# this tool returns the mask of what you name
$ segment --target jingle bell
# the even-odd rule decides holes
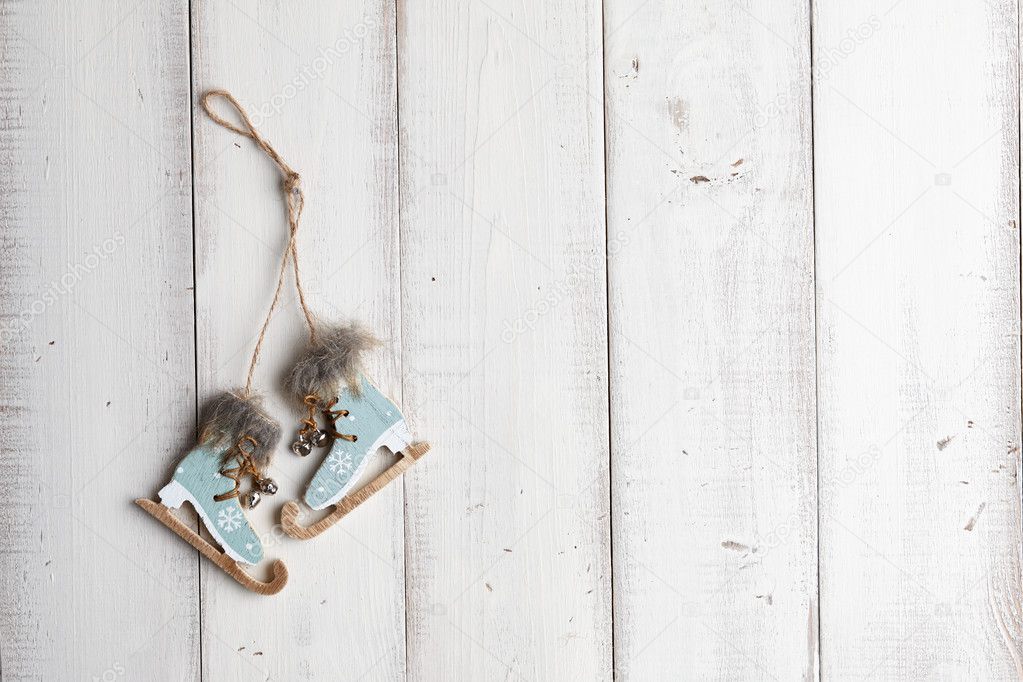
[[[245,497],[246,506],[250,509],[254,509],[258,505],[261,500],[260,492],[255,491],[250,491]]]
[[[309,440],[314,447],[322,447],[327,445],[329,441],[329,437],[327,433],[321,429],[317,429],[310,434]]]
[[[273,495],[277,493],[278,487],[274,480],[270,478],[266,478],[257,480],[257,484],[259,488],[259,492],[269,495]]]
[[[294,442],[291,447],[292,451],[297,455],[304,457],[309,455],[312,451],[312,446],[310,442],[304,438],[300,438]]]

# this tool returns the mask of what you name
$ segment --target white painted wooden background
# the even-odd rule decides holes
[[[1019,6],[1009,0],[697,0],[488,0],[299,2],[126,0],[70,2],[0,2],[0,676],[8,680],[1007,680],[1023,678],[1020,455]],[[228,87],[303,178],[308,200],[300,241],[311,302],[324,319],[362,318],[390,342],[371,369],[434,448],[408,475],[319,539],[301,544],[272,528],[281,503],[299,494],[316,464],[280,451],[274,470],[282,494],[252,515],[271,556],[287,561],[292,582],[274,599],[250,595],[130,503],[157,490],[192,439],[198,402],[241,380],[286,237],[276,171],[252,144],[212,124],[196,106],[200,93]],[[291,294],[272,326],[258,380],[289,431],[296,415],[279,384],[305,334]]]

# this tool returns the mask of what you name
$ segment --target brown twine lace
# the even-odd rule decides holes
[[[342,417],[347,417],[350,413],[347,409],[333,410],[338,398],[333,399],[324,405],[320,398],[311,394],[306,396],[303,401],[307,408],[308,412],[307,416],[299,421],[302,425],[298,436],[308,436],[319,427],[314,417],[317,411],[321,411],[329,425],[324,429],[324,433],[333,438],[354,442],[358,439],[356,435],[340,433],[337,429],[337,420]]]
[[[332,409],[337,402],[337,398],[333,398],[326,406],[324,410],[324,414],[333,426],[332,428],[328,427],[326,431],[332,438],[345,440],[351,442],[357,442],[357,435],[339,433],[337,429],[337,419],[349,416],[349,411],[345,409],[336,410]]]
[[[239,496],[241,481],[247,475],[252,476],[258,483],[263,477],[261,472],[252,460],[252,453],[259,443],[252,437],[246,434],[235,444],[230,454],[237,460],[238,466],[234,468],[221,468],[220,473],[234,481],[234,487],[229,491],[214,496],[214,500],[219,502]],[[250,445],[249,449],[244,448],[246,444]]]
[[[306,417],[300,420],[302,426],[299,431],[299,437],[308,437],[319,428],[315,419],[315,415],[319,407],[319,401],[317,397],[312,395],[307,395],[303,401],[307,408],[308,413]]]
[[[246,111],[229,92],[222,90],[211,90],[204,94],[201,101],[202,107],[212,120],[222,126],[254,141],[278,167],[284,177],[283,187],[288,211],[289,240],[279,268],[278,279],[271,304],[261,328],[250,360],[244,394],[250,394],[254,375],[268,326],[279,303],[289,259],[293,262],[295,283],[300,304],[309,330],[310,342],[315,343],[317,336],[316,323],[306,301],[305,294],[301,281],[296,237],[304,204],[304,195],[300,185],[300,176],[281,157],[265,138],[260,135]],[[212,107],[212,100],[217,97],[225,99],[237,112],[245,127],[239,127],[217,114]]]

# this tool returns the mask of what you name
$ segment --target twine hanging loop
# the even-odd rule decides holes
[[[277,283],[271,304],[258,336],[250,361],[244,393],[250,394],[254,375],[268,326],[279,303],[289,260],[293,263],[295,284],[300,304],[309,330],[310,342],[315,344],[317,337],[317,330],[314,318],[307,304],[304,290],[301,281],[296,237],[305,201],[300,175],[287,164],[273,146],[259,133],[244,107],[226,90],[210,90],[202,96],[201,105],[209,117],[218,124],[255,142],[271,159],[283,175],[283,186],[288,214],[289,240],[280,264]],[[214,109],[212,103],[215,98],[223,98],[234,108],[244,125],[240,127],[219,115]]]

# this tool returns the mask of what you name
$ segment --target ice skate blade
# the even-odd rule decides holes
[[[406,471],[429,451],[429,444],[420,442],[411,445],[399,453],[402,458],[360,489],[347,495],[338,502],[331,513],[319,521],[309,526],[302,526],[298,521],[300,510],[299,505],[294,501],[286,502],[281,513],[281,524],[286,534],[296,539],[307,540],[319,535],[382,489],[389,483]]]
[[[252,577],[242,569],[241,565],[203,538],[194,530],[181,521],[163,504],[149,499],[142,498],[134,500],[136,504],[173,531],[247,589],[262,595],[273,595],[281,591],[287,583],[288,573],[286,566],[279,560],[274,560],[272,566],[273,578],[268,582],[262,582]]]

